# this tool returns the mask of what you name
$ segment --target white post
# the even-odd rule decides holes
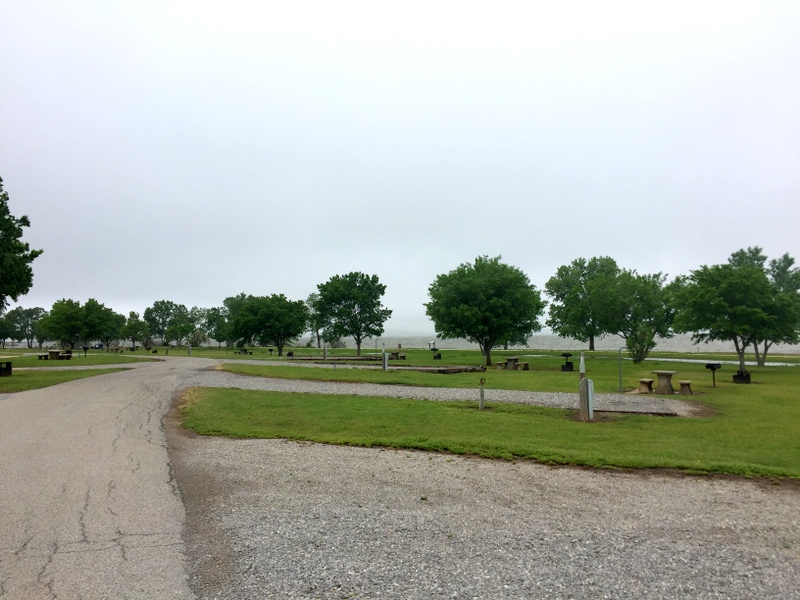
[[[584,356],[584,352],[580,352],[580,358],[579,369],[580,379],[584,379],[586,376],[586,370]]]

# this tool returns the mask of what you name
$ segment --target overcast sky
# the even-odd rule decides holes
[[[434,332],[422,306],[433,278],[481,255],[497,256],[526,272],[540,290],[558,267],[580,257],[609,255],[625,268],[678,275],[706,264],[718,264],[739,248],[758,244],[771,259],[788,252],[800,261],[800,2],[779,2],[321,2],[0,0],[0,170],[13,214],[30,216],[25,239],[45,253],[34,262],[34,287],[17,305],[50,307],[58,298],[95,299],[122,313],[142,311],[160,298],[209,308],[240,292],[303,299],[331,276],[357,270],[377,275],[388,288],[383,303],[394,311],[386,334]]]

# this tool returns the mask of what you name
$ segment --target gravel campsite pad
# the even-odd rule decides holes
[[[800,497],[797,486],[721,478],[554,468],[526,461],[510,462],[400,450],[342,447],[277,440],[237,440],[201,437],[178,428],[173,418],[169,433],[172,463],[186,504],[186,535],[191,585],[200,598],[495,598],[798,598],[800,587]]]

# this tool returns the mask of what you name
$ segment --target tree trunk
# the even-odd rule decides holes
[[[765,365],[769,348],[771,347],[774,342],[770,342],[766,340],[764,342],[764,348],[762,353],[760,359],[758,359],[758,365],[763,367]]]
[[[735,349],[737,353],[739,361],[739,371],[743,373],[746,372],[745,357],[746,348],[746,344],[740,344],[738,338],[734,338]]]
[[[594,336],[589,336],[589,351],[594,351],[595,349],[595,340]]]
[[[357,357],[360,357],[361,355],[361,339],[355,339],[357,347]]]
[[[754,341],[753,346],[754,352],[758,366],[764,366],[764,360],[761,355],[758,341]]]

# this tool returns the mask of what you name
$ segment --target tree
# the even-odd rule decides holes
[[[383,324],[390,317],[392,312],[381,305],[381,298],[385,292],[386,286],[380,283],[377,275],[369,275],[359,272],[352,272],[347,274],[333,276],[327,282],[317,285],[319,296],[316,306],[325,323],[326,337],[333,338],[349,336],[356,342],[357,356],[361,356],[361,345],[365,338],[382,336],[384,329]]]
[[[208,309],[206,319],[209,335],[218,342],[218,349],[223,341],[228,345],[232,340],[228,309],[224,306],[222,307],[215,307]]]
[[[188,335],[188,342],[193,346],[197,347],[207,342],[209,338],[208,321],[209,309],[194,306],[188,311],[189,320],[192,325],[193,329]]]
[[[23,234],[23,227],[31,227],[27,215],[16,218],[11,214],[8,205],[8,193],[4,191],[2,178],[0,178],[0,316],[8,306],[8,299],[16,301],[20,295],[26,294],[32,286],[33,278],[31,263],[41,254],[43,250],[31,250],[29,244],[20,240]]]
[[[301,335],[306,329],[308,317],[308,309],[303,301],[290,301],[282,294],[274,294],[270,296],[259,297],[249,296],[238,311],[233,323],[233,329],[238,339],[257,340],[262,346],[275,345],[278,351],[278,355],[282,357],[284,347],[293,339]]]
[[[305,302],[309,312],[308,325],[308,330],[316,340],[317,348],[321,348],[323,337],[322,333],[325,326],[324,316],[318,311],[317,306],[319,299],[319,294],[315,293],[311,293],[307,298]]]
[[[180,305],[171,301],[163,300],[155,301],[152,307],[147,308],[144,312],[143,317],[150,329],[151,335],[159,337],[163,344],[167,344],[169,340],[177,340],[178,344],[192,331],[188,326],[188,311],[184,305]]]
[[[48,315],[42,318],[40,322],[46,337],[52,340],[59,340],[62,346],[68,346],[73,349],[80,339],[81,332],[83,328],[83,311],[79,302],[71,299],[63,299],[54,303]]]
[[[149,327],[146,322],[142,320],[137,312],[131,311],[123,327],[121,328],[120,335],[122,339],[130,339],[135,349],[137,342],[141,345],[148,347],[149,343],[150,332]]]
[[[195,325],[190,314],[188,309],[183,305],[175,305],[175,310],[164,334],[165,344],[169,343],[170,341],[174,340],[177,347],[182,347],[183,341],[189,337],[195,329]]]
[[[4,350],[5,348],[6,340],[13,337],[15,335],[16,331],[14,327],[10,321],[6,318],[0,317],[0,344]]]
[[[86,344],[94,340],[98,340],[104,343],[106,350],[117,340],[121,338],[121,330],[125,322],[125,317],[115,312],[96,300],[91,298],[82,306],[82,323],[80,333],[80,338]]]
[[[639,275],[634,271],[622,270],[617,277],[612,298],[608,299],[609,330],[623,338],[635,364],[642,362],[656,345],[655,337],[672,337],[672,327],[675,311],[670,292],[671,288],[665,286],[665,276],[660,273],[649,275]]]
[[[794,344],[800,342],[800,270],[794,267],[794,259],[786,253],[779,259],[771,260],[767,268],[767,257],[759,246],[739,250],[731,254],[727,263],[735,267],[748,267],[758,269],[766,273],[771,286],[770,294],[765,299],[764,310],[769,314],[769,320],[757,334],[753,344],[756,360],[759,366],[765,365],[768,352],[774,343],[783,343]]]
[[[570,264],[559,267],[555,276],[549,279],[545,285],[545,292],[551,299],[549,318],[546,323],[555,333],[562,337],[571,337],[583,342],[589,342],[589,351],[595,350],[595,339],[612,332],[613,327],[610,321],[613,317],[613,311],[609,305],[614,298],[613,289],[620,271],[615,260],[609,257],[596,257],[587,261],[581,257]]]
[[[538,319],[543,312],[545,304],[536,288],[522,271],[514,267],[500,262],[501,257],[491,258],[485,256],[476,258],[474,264],[465,263],[449,273],[437,276],[428,291],[430,299],[425,305],[427,314],[433,321],[437,335],[443,338],[465,338],[479,345],[486,358],[487,366],[492,365],[490,353],[492,348],[509,340],[527,340],[530,334],[541,329]]]
[[[36,336],[35,332],[38,321],[48,313],[41,307],[27,308],[17,307],[7,312],[6,316],[13,329],[13,334],[10,336],[17,341],[26,340],[28,348],[32,348]]]
[[[681,279],[675,295],[676,316],[675,321],[675,331],[691,332],[694,341],[733,341],[739,360],[739,372],[746,373],[745,354],[747,347],[752,346],[771,325],[770,307],[772,288],[764,270],[756,265],[737,266],[733,264],[704,266]]]
[[[758,366],[765,366],[768,351],[774,343],[796,344],[800,339],[800,269],[794,267],[795,260],[786,252],[781,258],[771,260],[766,268],[766,257],[758,246],[734,253],[729,260],[729,264],[741,264],[742,256],[754,257],[750,265],[765,270],[771,286],[771,294],[766,308],[771,320],[759,334],[753,345]]]

